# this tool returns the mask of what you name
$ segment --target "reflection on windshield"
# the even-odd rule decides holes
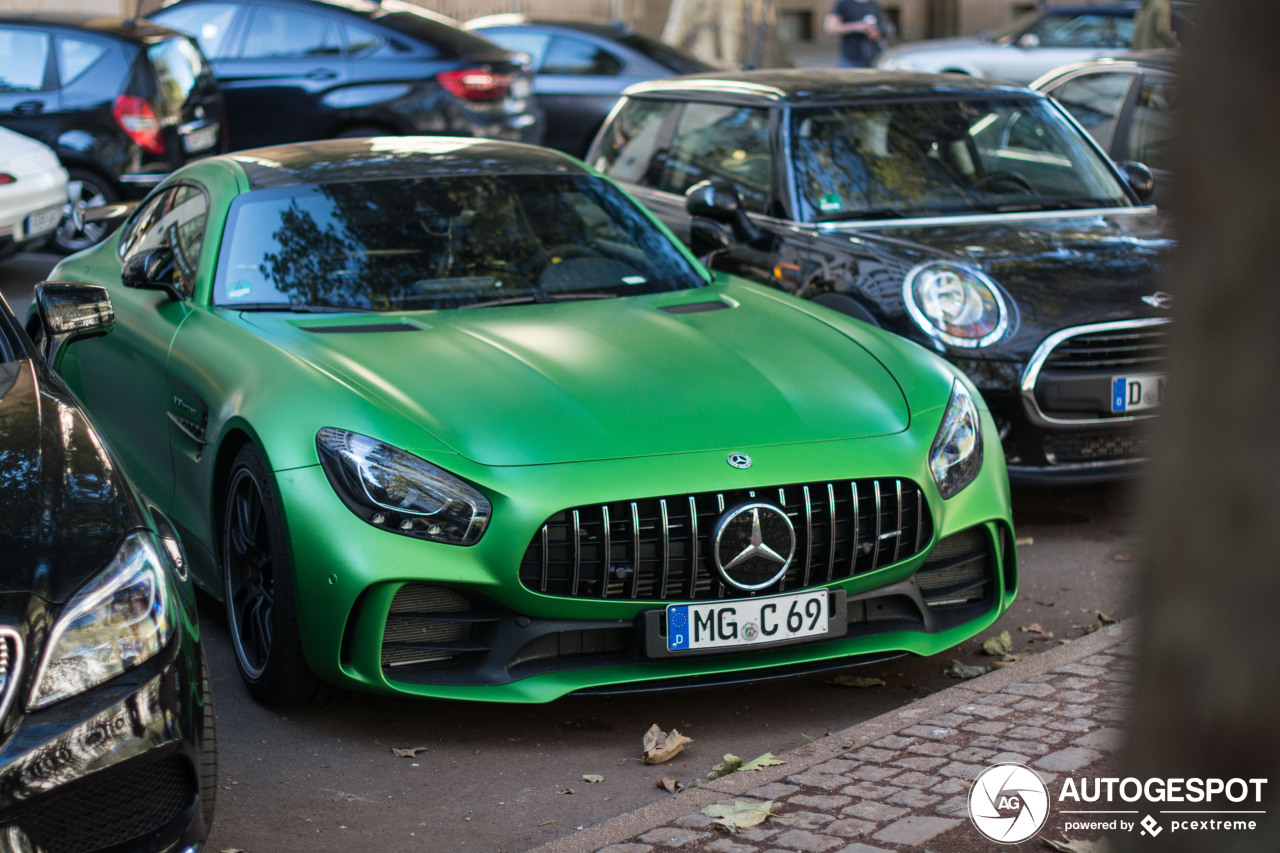
[[[699,272],[626,196],[605,181],[585,175],[488,175],[481,177],[439,177],[330,184],[253,192],[239,198],[232,210],[215,283],[215,304],[259,310],[275,307],[342,308],[383,311],[444,309],[639,294],[698,287],[705,283]]]
[[[1129,205],[1127,192],[1087,140],[1045,100],[952,100],[870,105],[796,111],[793,116],[792,147],[801,196],[801,220],[826,221]]]

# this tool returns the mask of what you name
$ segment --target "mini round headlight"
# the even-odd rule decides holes
[[[906,307],[913,320],[930,336],[956,347],[973,348],[988,346],[1002,337],[1008,326],[1008,311],[995,283],[977,269],[948,262],[932,262],[914,267],[904,278],[903,296]]]

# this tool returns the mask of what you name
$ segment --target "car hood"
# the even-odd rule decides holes
[[[774,296],[743,287],[707,289],[642,297],[342,319],[265,314],[246,315],[246,320],[304,359],[415,421],[452,450],[480,464],[503,466],[593,460],[873,436],[901,432],[910,424],[906,401],[894,378],[873,356],[847,336]]]
[[[17,361],[0,364],[0,492],[4,493],[5,509],[0,519],[0,592],[31,592],[51,602],[61,603],[110,560],[125,534],[137,526],[137,508],[131,501],[129,490],[90,423],[68,394],[34,361]]]
[[[1142,297],[1159,292],[1164,268],[1173,241],[1167,237],[1167,227],[1156,214],[1117,214],[1047,219],[997,218],[976,222],[923,226],[903,226],[856,232],[874,244],[877,236],[897,242],[892,252],[901,254],[901,240],[920,246],[919,261],[942,257],[978,265],[1011,297],[1019,325],[1032,343],[1043,338],[1044,332],[1082,324],[1149,316],[1169,317],[1168,312],[1143,302]]]

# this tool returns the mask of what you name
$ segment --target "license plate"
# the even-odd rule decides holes
[[[1162,404],[1165,390],[1165,374],[1142,374],[1138,375],[1112,377],[1112,398],[1111,409],[1113,413],[1126,413],[1156,408]]]
[[[669,605],[666,609],[667,647],[669,651],[721,649],[824,636],[829,633],[828,592],[824,589],[793,594],[754,599],[741,599],[699,604]]]
[[[24,232],[28,237],[52,230],[59,223],[62,213],[62,206],[58,205],[38,211],[27,216],[24,225]]]
[[[512,83],[511,94],[512,98],[516,100],[522,100],[528,98],[531,93],[531,84],[528,78],[519,78]]]
[[[219,125],[215,124],[191,130],[182,136],[184,151],[191,152],[200,151],[214,146],[218,140]]]

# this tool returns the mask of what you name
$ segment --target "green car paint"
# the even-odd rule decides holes
[[[221,541],[228,476],[240,447],[255,448],[279,497],[301,653],[320,680],[368,691],[471,700],[545,702],[574,691],[659,686],[670,680],[765,676],[909,653],[933,655],[986,629],[1014,599],[1017,573],[1008,483],[998,440],[986,441],[980,470],[957,494],[944,500],[930,470],[930,453],[955,387],[967,389],[977,404],[983,433],[994,438],[996,429],[977,391],[953,367],[910,342],[762,286],[709,274],[648,214],[640,213],[695,274],[690,287],[613,298],[462,309],[326,313],[249,310],[211,304],[230,211],[237,196],[254,193],[246,157],[265,169],[288,151],[268,150],[208,159],[180,170],[155,192],[181,183],[200,188],[208,203],[199,260],[185,296],[121,284],[121,232],[60,264],[50,279],[99,284],[109,289],[118,321],[110,334],[68,346],[60,367],[144,492],[180,527],[197,582],[222,597]],[[767,500],[777,487],[900,477],[920,488],[930,537],[914,555],[841,579],[806,584],[840,591],[867,619],[847,637],[717,653],[664,654],[647,646],[655,619],[645,614],[689,600],[675,591],[663,598],[568,596],[537,591],[518,579],[519,566],[549,518],[573,508],[744,489]],[[487,529],[474,545],[430,541],[375,527],[348,508],[320,461],[316,434],[328,427],[370,437],[435,465],[482,493],[493,509]],[[455,662],[404,673],[383,659],[396,594],[416,583],[470,600],[478,626],[451,640]],[[932,630],[885,617],[886,630],[874,630],[875,609],[898,606],[877,591],[910,592],[938,542],[968,531],[986,552],[983,599],[960,607],[944,604]],[[449,145],[500,164],[601,177],[560,155],[519,146],[453,141]],[[363,140],[318,146],[309,156],[349,164],[371,156]],[[591,631],[629,631],[624,650],[591,656]],[[521,652],[522,633],[561,624],[532,654]],[[748,469],[725,463],[731,452],[750,455]],[[431,146],[424,143],[421,164],[429,171]],[[298,699],[266,690],[258,698]],[[965,617],[950,625],[949,609]]]

